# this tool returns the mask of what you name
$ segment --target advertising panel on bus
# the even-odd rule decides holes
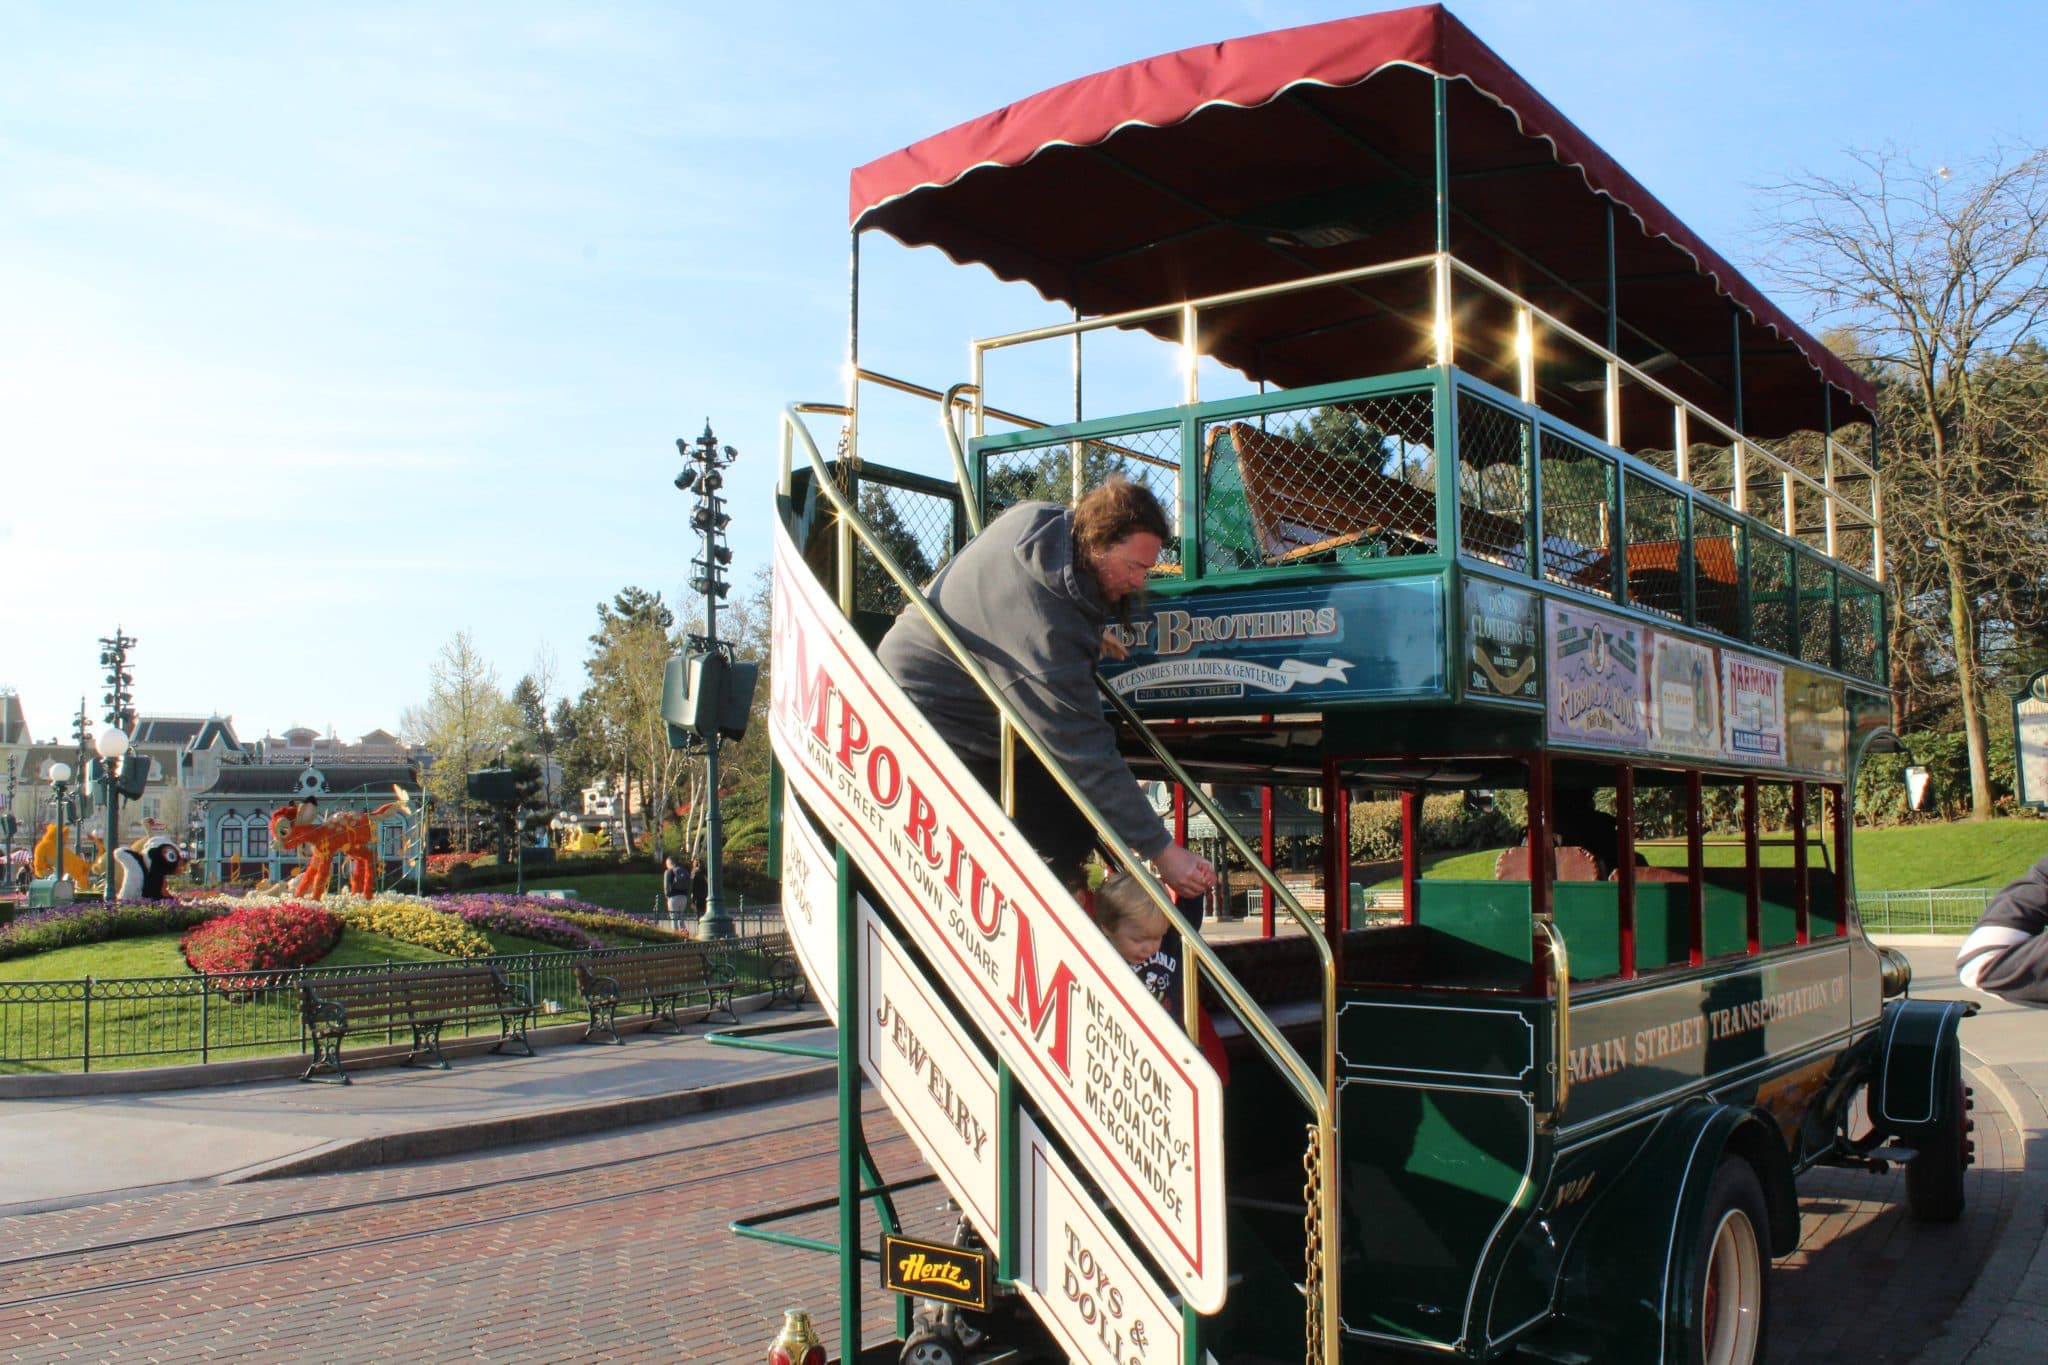
[[[862,1013],[860,1056],[863,1070],[886,1098],[921,1154],[945,1179],[947,1186],[992,1246],[999,1235],[1000,1120],[994,1070],[965,1033],[942,996],[867,902],[860,902]]]
[[[1539,654],[1539,598],[1533,592],[1472,575],[1464,580],[1463,597],[1466,691],[1471,695],[1538,701],[1544,693]]]
[[[771,647],[777,662],[769,715],[771,742],[793,788],[821,817],[863,873],[886,894],[903,927],[975,1026],[1005,1060],[1086,1169],[1191,1305],[1213,1313],[1224,1301],[1226,1277],[1220,1081],[1197,1049],[1023,840],[995,802],[883,671],[804,562],[785,527],[777,526]]]
[[[1113,687],[1142,712],[1148,705],[1172,703],[1175,715],[1241,710],[1250,702],[1259,710],[1314,710],[1338,702],[1440,694],[1444,684],[1444,626],[1440,583],[1429,581],[1357,581],[1332,584],[1323,590],[1227,591],[1154,600],[1126,626],[1115,628],[1130,654],[1122,661],[1103,660],[1101,668]]]
[[[1724,649],[1722,656],[1725,732],[1724,753],[1731,758],[1764,763],[1784,763],[1786,750],[1786,729],[1784,671],[1780,665]]]
[[[1019,1125],[1024,1161],[1020,1176],[1020,1205],[1025,1218],[1019,1262],[1025,1274],[1021,1288],[1073,1359],[1091,1365],[1127,1365],[1134,1361],[1174,1362],[1183,1359],[1182,1320],[1148,1269],[1104,1216],[1044,1133],[1026,1116]]]
[[[1654,635],[1649,693],[1653,748],[1659,752],[1681,755],[1716,756],[1721,752],[1720,677],[1713,647],[1659,631]]]
[[[1805,668],[1787,667],[1784,679],[1787,708],[1787,761],[1794,768],[1837,778],[1846,771],[1848,715],[1843,682]]]
[[[1549,686],[1548,731],[1553,740],[1620,749],[1643,749],[1650,737],[1645,719],[1644,628],[1634,622],[1584,609],[1549,601],[1545,614]]]
[[[812,825],[799,799],[785,780],[782,855],[783,925],[816,997],[836,1026],[838,1019],[838,948],[836,859]]]

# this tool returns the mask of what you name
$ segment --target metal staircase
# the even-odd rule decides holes
[[[1330,949],[1315,923],[1119,696],[1103,694],[1164,770],[1208,810],[1241,856],[1310,935],[1322,967],[1320,1058],[1306,1059],[1227,969],[1015,713],[929,603],[869,513],[876,485],[954,498],[954,542],[979,523],[972,488],[821,456],[802,414],[845,410],[806,404],[785,412],[774,546],[772,741],[784,785],[779,847],[787,928],[820,1000],[840,1025],[842,1322],[860,1321],[856,1202],[860,1198],[858,1078],[866,1075],[992,1252],[995,1281],[1026,1300],[1071,1359],[1093,1362],[1200,1360],[1210,1356],[1247,1258],[1273,1249],[1234,1246],[1226,1176],[1223,1086],[1194,1043],[1202,986],[1234,1017],[1303,1112],[1303,1248],[1297,1291],[1304,1301],[1304,1360],[1337,1360],[1338,1327],[1324,1300],[1338,1265],[1333,1108],[1335,980]],[[982,788],[880,667],[870,647],[888,618],[858,603],[861,576],[925,616],[1001,716],[1004,792],[1017,743],[1028,747],[1096,825],[1112,855],[1150,888],[1186,945],[1179,1019],[1149,995],[1077,903],[1033,854],[998,799]]]

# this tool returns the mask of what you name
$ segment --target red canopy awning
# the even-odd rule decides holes
[[[880,228],[909,245],[932,245],[1091,314],[1119,311],[1427,253],[1435,249],[1433,77],[1453,78],[1448,105],[1453,253],[1591,337],[1605,336],[1607,201],[1614,203],[1620,352],[1711,412],[1733,416],[1735,338],[1740,338],[1744,430],[1760,439],[1822,425],[1824,381],[1858,409],[1834,402],[1836,424],[1870,414],[1871,384],[1805,332],[1446,11],[1432,4],[1189,48],[1068,82],[862,166],[851,177],[851,218],[857,229]],[[1288,386],[1373,373],[1394,361],[1428,364],[1427,340],[1414,324],[1428,309],[1421,276],[1231,308],[1205,327],[1204,350],[1250,374]],[[1479,315],[1458,361],[1486,377],[1510,372],[1494,341],[1500,319]],[[1599,399],[1563,369],[1548,374],[1562,403],[1587,403],[1589,427]],[[1630,388],[1624,426],[1655,416],[1657,402]]]

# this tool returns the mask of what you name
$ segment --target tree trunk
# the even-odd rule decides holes
[[[1949,587],[1949,623],[1955,655],[1971,782],[1971,819],[1988,820],[1993,812],[1988,772],[1986,731],[1980,700],[1975,606],[1970,597],[1967,572],[1959,545],[1945,538],[1942,549]]]

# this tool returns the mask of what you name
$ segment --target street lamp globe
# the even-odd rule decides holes
[[[67,763],[59,761],[50,764],[48,771],[49,779],[53,784],[62,783],[68,783],[72,777],[72,767]]]
[[[101,757],[111,762],[118,762],[127,752],[130,742],[129,736],[117,726],[110,726],[99,734],[96,740],[97,750]]]

